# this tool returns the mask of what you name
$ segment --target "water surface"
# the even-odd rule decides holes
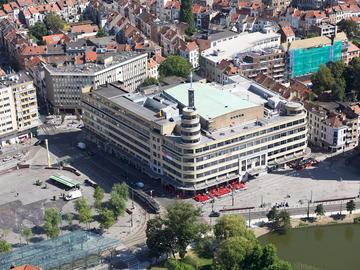
[[[333,225],[301,228],[297,229],[291,229],[287,234],[283,235],[272,233],[261,236],[258,240],[263,244],[272,243],[277,247],[279,256],[283,259],[293,263],[299,263],[313,266],[319,269],[326,270],[360,270],[360,224],[344,224],[342,225]]]

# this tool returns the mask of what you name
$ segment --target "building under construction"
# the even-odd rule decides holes
[[[291,78],[302,76],[306,74],[313,73],[319,70],[320,66],[329,62],[333,62],[341,60],[342,58],[343,51],[346,51],[348,45],[348,41],[345,33],[341,32],[334,37],[323,36],[294,41],[290,43],[283,44],[284,51],[287,51],[287,57],[288,77]]]

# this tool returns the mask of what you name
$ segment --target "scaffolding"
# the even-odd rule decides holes
[[[305,48],[295,49],[290,52],[290,56],[291,78],[296,77],[311,73],[318,71],[321,65],[333,61],[333,62],[341,60],[342,54],[342,41],[335,41],[333,45],[331,44],[319,47]]]
[[[106,238],[100,235],[86,231],[78,230],[52,239],[42,241],[34,244],[28,245],[18,248],[11,252],[5,253],[0,255],[0,269],[9,269],[12,264],[18,265],[29,264],[41,267],[45,270],[69,270],[77,268],[86,268],[101,264],[101,256],[104,252],[113,250],[119,245],[119,241],[114,239]]]

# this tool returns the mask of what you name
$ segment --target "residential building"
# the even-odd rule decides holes
[[[284,43],[290,43],[294,41],[296,37],[294,32],[290,25],[286,25],[279,28],[281,29],[277,32],[281,35],[281,42]]]
[[[352,59],[355,58],[360,57],[360,48],[359,48],[354,44],[351,42],[349,42],[349,46],[346,54],[346,58],[344,60],[345,63],[348,64],[349,64]]]
[[[208,188],[233,181],[245,180],[250,176],[256,176],[266,173],[268,169],[280,166],[290,161],[300,159],[305,156],[307,141],[306,112],[301,104],[287,101],[271,91],[245,78],[237,76],[231,78],[232,82],[226,85],[198,83],[188,83],[180,84],[150,95],[138,93],[126,93],[111,85],[105,86],[82,95],[83,119],[87,137],[100,147],[132,163],[141,170],[180,191],[204,191]]]
[[[261,65],[266,69],[270,68],[270,62],[277,62],[277,58],[282,55],[271,49],[280,49],[280,34],[274,33],[268,33],[268,34],[257,32],[252,33],[244,33],[238,34],[228,39],[219,40],[211,42],[211,48],[205,50],[201,52],[200,68],[202,72],[208,80],[217,82],[221,84],[226,83],[227,77],[223,75],[223,70],[218,68],[218,64],[223,60],[234,60],[234,65],[240,65],[242,60],[244,68],[246,63],[238,56],[242,53],[248,53],[250,56],[250,52],[255,53],[252,58],[252,60],[248,57],[250,63],[251,71],[250,69],[251,74],[256,75],[257,66]],[[267,58],[275,61],[266,62],[261,58],[261,54],[265,54]],[[260,63],[251,66],[256,61]],[[256,53],[258,53],[256,58]]]
[[[323,23],[319,25],[314,25],[312,26],[310,31],[315,33],[316,35],[321,36],[330,36],[328,37],[335,36],[337,33],[337,25],[328,23]]]
[[[21,72],[16,74],[2,74],[0,77],[0,146],[2,147],[6,145],[26,140],[32,137],[40,123],[38,115],[38,109],[36,91],[32,79],[25,73]]]
[[[330,37],[324,36],[311,38],[300,40],[296,40],[291,43],[284,43],[282,45],[287,54],[288,77],[292,78],[315,72],[320,68],[320,65],[325,64],[331,61],[337,61],[342,60],[343,52],[347,52],[348,43],[347,38],[345,33],[341,32],[334,37]]]
[[[359,135],[359,115],[352,110],[333,102],[329,102],[325,103],[307,104],[308,114],[309,142],[317,146],[319,146],[330,152],[335,152],[351,150],[358,145]]]
[[[55,67],[51,65],[45,65],[45,80],[48,100],[56,110],[69,110],[80,109],[80,101],[81,93],[88,92],[91,88],[95,88],[106,83],[119,82],[124,90],[132,92],[144,81],[147,76],[147,54],[141,54],[134,52],[124,52],[113,55],[109,54],[107,55],[99,56],[93,61],[79,65],[66,65]]]
[[[285,73],[286,69],[285,62],[285,53],[281,49],[275,48],[266,49],[250,52],[241,53],[237,55],[233,62],[234,62],[235,67],[238,67],[238,74],[242,75],[251,79],[254,79],[257,75],[261,73],[269,76],[273,78],[279,82],[283,82],[285,78]]]

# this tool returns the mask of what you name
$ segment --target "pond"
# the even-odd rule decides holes
[[[360,269],[360,225],[356,224],[343,224],[341,225],[332,225],[311,227],[307,227],[296,229],[292,229],[284,235],[280,235],[275,233],[271,233],[260,237],[259,240],[262,244],[272,243],[277,247],[280,258],[288,261],[293,264],[301,264],[315,267],[324,270],[356,270]]]

